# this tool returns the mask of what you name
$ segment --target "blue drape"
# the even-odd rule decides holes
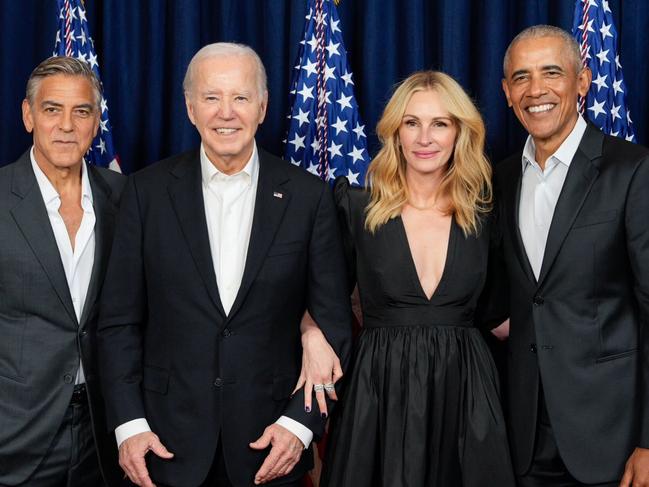
[[[116,146],[125,172],[131,172],[165,157],[197,145],[198,136],[186,117],[181,85],[185,69],[193,53],[206,43],[226,40],[247,43],[259,52],[268,70],[270,101],[268,116],[258,135],[259,144],[278,155],[283,153],[289,81],[303,27],[307,0],[86,0],[86,9],[101,68]],[[356,94],[369,133],[370,153],[378,146],[372,131],[394,84],[414,70],[426,68],[440,69],[456,77],[476,101],[485,118],[488,131],[488,152],[495,161],[521,147],[525,135],[506,105],[500,85],[503,53],[510,39],[524,27],[538,23],[550,23],[571,30],[574,0],[343,0],[338,8],[344,37],[354,75]],[[13,161],[31,144],[22,124],[20,110],[27,78],[34,66],[53,51],[57,16],[55,0],[3,1],[0,6],[0,166]],[[640,144],[649,144],[649,120],[647,92],[649,88],[649,3],[645,0],[610,0],[620,38],[619,51],[628,91],[628,100]]]

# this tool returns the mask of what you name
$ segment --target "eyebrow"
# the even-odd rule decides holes
[[[433,117],[433,120],[443,120],[452,121],[452,118],[449,116],[439,116],[437,117]],[[409,117],[419,119],[419,117],[415,115],[405,113],[402,118],[403,118]]]
[[[46,107],[50,106],[58,108],[62,108],[63,104],[54,101],[48,100],[46,100],[41,103],[41,107]],[[88,103],[87,103],[76,105],[72,108],[78,109],[79,108],[85,108],[90,110],[94,110],[94,106],[93,105]]]
[[[548,71],[556,71],[565,72],[564,68],[558,65],[552,64],[550,65],[546,65],[542,66],[541,71],[545,72]],[[528,69],[521,69],[515,71],[511,74],[510,78],[513,78],[519,75],[526,74],[527,74],[531,71]]]

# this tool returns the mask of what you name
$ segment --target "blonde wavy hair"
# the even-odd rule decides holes
[[[480,228],[480,216],[491,209],[492,199],[491,166],[484,153],[485,129],[481,115],[469,97],[455,80],[446,74],[435,71],[420,71],[411,75],[398,85],[385,108],[376,130],[382,147],[370,165],[367,173],[371,199],[366,209],[365,227],[372,233],[391,219],[397,217],[408,200],[408,190],[406,180],[406,162],[400,146],[398,133],[407,104],[415,92],[433,90],[438,93],[457,130],[454,152],[449,162],[438,192],[438,197],[448,197],[449,203],[446,212],[455,216],[456,221],[466,235],[478,233]]]

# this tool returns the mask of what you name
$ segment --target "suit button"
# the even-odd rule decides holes
[[[230,329],[229,328],[225,328],[222,333],[223,338],[224,337],[228,337],[231,336],[232,333]]]
[[[84,330],[80,332],[80,336],[82,337],[85,337],[87,334],[87,332],[88,331]]]
[[[73,376],[70,374],[65,374],[63,377],[64,382],[67,384],[69,384],[73,382]]]
[[[220,378],[216,378],[214,382],[214,386],[217,387],[221,387],[223,383],[222,379]]]
[[[536,355],[537,351],[537,345],[535,343],[531,343],[533,344],[530,344],[530,352],[535,353]]]
[[[533,297],[533,304],[537,306],[540,306],[544,304],[544,299],[542,296],[538,295]]]

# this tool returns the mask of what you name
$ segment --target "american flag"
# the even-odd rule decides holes
[[[293,164],[299,166],[331,183],[337,176],[346,176],[351,185],[363,186],[369,160],[365,127],[362,123],[354,94],[354,86],[340,27],[340,21],[333,0],[309,0],[303,39],[299,49],[298,60],[292,80],[289,103],[289,127],[286,141],[285,158]]]
[[[97,77],[101,80],[98,63],[93,41],[90,35],[84,6],[82,0],[57,0],[58,6],[58,25],[53,56],[62,56],[75,57],[89,64]],[[102,95],[101,104],[101,115],[99,131],[85,157],[87,162],[121,172],[118,157],[114,149],[106,99]]]
[[[591,69],[593,80],[586,98],[580,100],[580,112],[585,113],[589,119],[605,133],[624,138],[628,141],[636,142],[633,126],[626,100],[626,87],[624,82],[622,69],[616,49],[618,38],[614,23],[611,9],[607,0],[576,0],[572,32],[580,45],[583,64]]]

